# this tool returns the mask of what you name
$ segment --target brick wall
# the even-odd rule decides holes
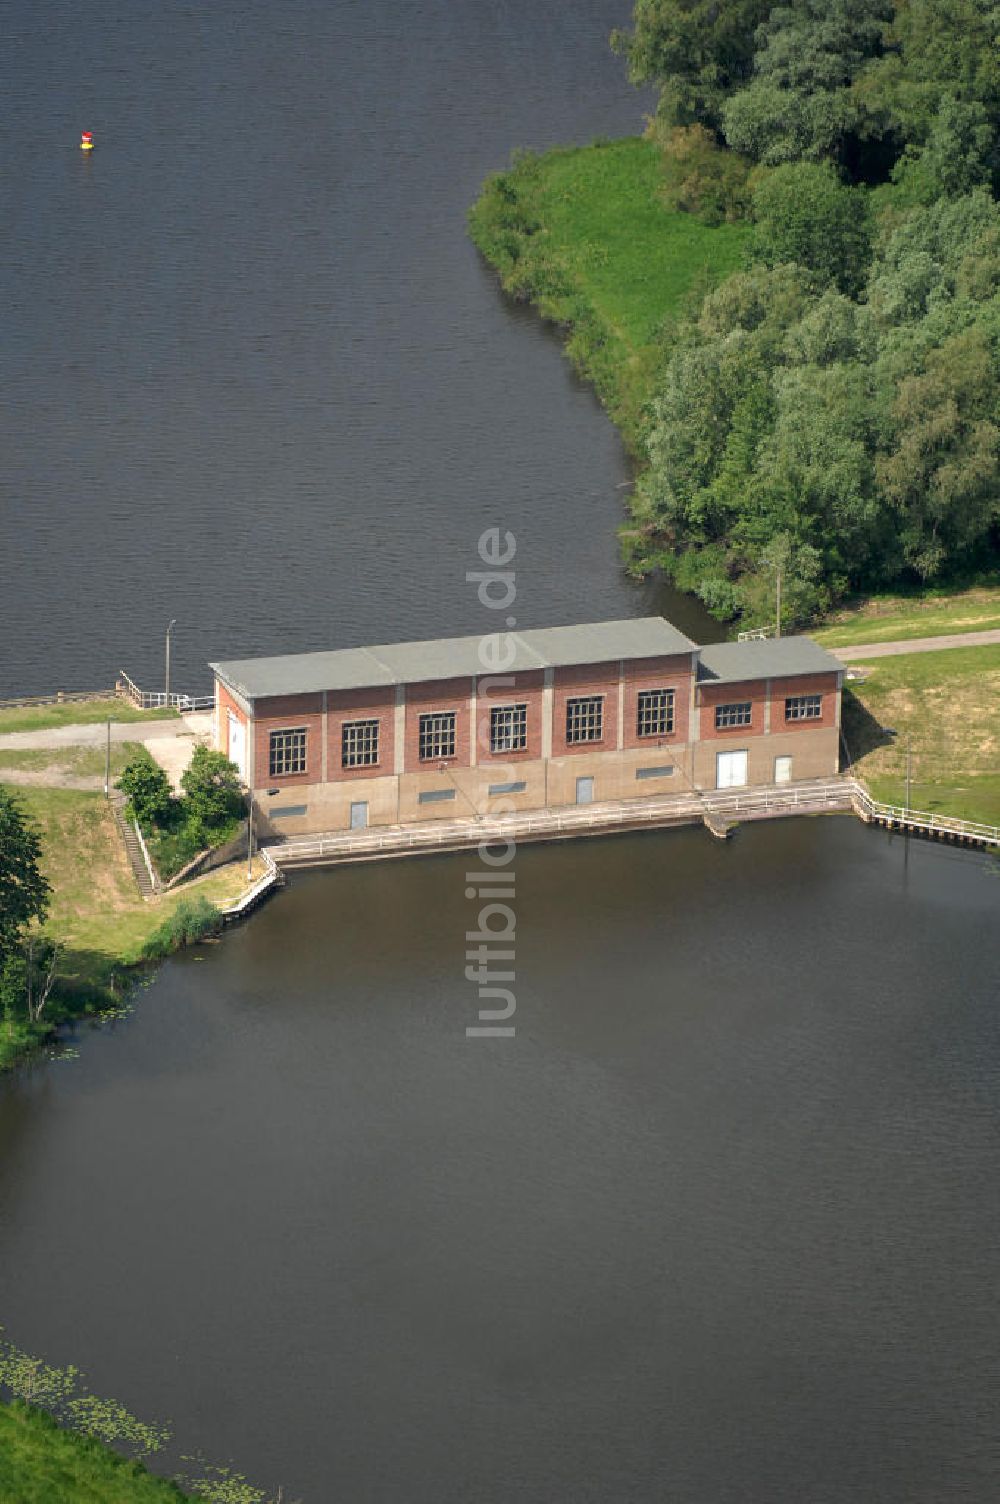
[[[442,761],[449,766],[470,767],[470,724],[469,703],[473,681],[467,677],[462,679],[431,682],[408,686],[406,690],[404,751],[404,769],[409,773],[435,767]],[[456,753],[453,758],[421,762],[419,755],[419,715],[434,712],[455,712]]]
[[[217,679],[216,684],[216,697],[220,709],[219,728],[219,748],[228,758],[230,754],[229,741],[229,717],[230,713],[246,727],[247,717],[244,711],[221,683]]]
[[[721,684],[709,682],[701,685],[698,692],[700,702],[699,717],[699,736],[701,740],[731,741],[738,745],[742,739],[763,734],[765,721],[766,680]],[[715,710],[718,705],[747,701],[751,702],[751,722],[749,726],[715,729]]]
[[[395,736],[395,688],[329,692],[327,702],[328,724],[328,782],[348,781],[392,775],[394,770]],[[379,720],[379,760],[377,765],[346,769],[342,767],[342,728],[345,721]]]
[[[322,694],[265,698],[255,703],[254,736],[254,783],[257,788],[272,786],[282,788],[321,781],[322,772]],[[270,734],[271,730],[306,729],[306,772],[299,774],[289,774],[272,777],[269,770]]]
[[[682,744],[687,741],[692,670],[691,654],[653,660],[627,661],[624,666],[624,745],[625,749],[654,748],[658,745]],[[640,737],[637,730],[638,700],[641,691],[652,689],[674,689],[674,731],[664,736]]]
[[[771,705],[770,730],[772,734],[826,728],[836,725],[837,674],[831,673],[771,680]],[[785,721],[785,698],[789,696],[809,695],[818,694],[822,695],[821,716],[813,719]]]
[[[487,676],[477,681],[476,691],[477,697],[477,761],[484,765],[532,760],[541,757],[542,737],[542,721],[543,673],[537,672],[512,675]],[[526,746],[524,750],[490,753],[490,708],[522,703],[526,705]],[[513,685],[498,683],[497,679],[512,679]]]
[[[617,744],[618,687],[619,666],[617,662],[611,664],[578,666],[556,669],[554,673],[553,696],[552,756],[556,757],[566,755],[577,755],[598,750],[614,750]],[[566,700],[580,696],[590,696],[598,694],[604,697],[603,736],[601,741],[569,745],[566,740]]]

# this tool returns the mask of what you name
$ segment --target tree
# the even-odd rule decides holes
[[[163,769],[144,750],[129,761],[118,780],[116,785],[127,797],[140,826],[147,827],[165,822],[169,819],[174,801],[170,783]]]
[[[931,124],[926,145],[921,148],[910,146],[893,170],[892,178],[900,190],[899,200],[928,205],[940,198],[956,198],[967,194],[977,187],[990,185],[996,162],[996,147],[993,130],[983,106],[979,102],[964,103],[946,93]]]
[[[722,109],[723,132],[729,145],[767,166],[802,160],[833,160],[847,166],[857,154],[860,143],[885,131],[887,118],[876,114],[854,87],[869,60],[880,54],[885,23],[892,13],[891,0],[793,0],[788,4],[774,7],[756,34],[753,79],[729,98]]]
[[[947,558],[966,552],[982,539],[1000,516],[1000,428],[995,420],[1000,398],[996,357],[986,330],[974,326],[949,338],[927,358],[924,371],[902,380],[892,411],[895,429],[892,451],[880,458],[878,469],[881,484],[897,515],[905,560],[923,579],[935,575]]]
[[[962,103],[981,105],[994,133],[1000,125],[1000,13],[994,0],[895,0],[893,18],[885,34],[885,53],[870,65],[858,86],[873,113],[887,113],[897,134],[906,142],[918,147],[926,143],[945,94]]]
[[[243,796],[239,770],[224,754],[201,744],[195,748],[190,765],[180,779],[185,796],[186,814],[200,822],[204,828],[218,827],[239,816],[243,808]]]
[[[754,259],[770,267],[792,262],[812,272],[821,286],[834,282],[843,293],[855,294],[861,289],[870,252],[870,236],[863,191],[844,185],[831,165],[801,162],[778,167],[761,181],[753,195],[754,228],[750,251]]]
[[[748,80],[752,69],[755,30],[771,9],[771,0],[678,0],[636,0],[633,31],[613,33],[612,46],[627,57],[631,81],[637,84],[655,83],[662,86],[658,116],[668,125],[704,124],[718,132],[722,105],[728,94]]]
[[[4,964],[18,945],[23,932],[31,922],[43,920],[48,911],[52,888],[40,869],[42,851],[40,835],[36,826],[26,815],[8,790],[0,786],[0,967]]]

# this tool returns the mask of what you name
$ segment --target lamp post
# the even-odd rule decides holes
[[[165,642],[165,706],[169,709],[170,699],[170,666],[171,634],[177,619],[171,619],[166,629]]]
[[[911,803],[911,742],[908,736],[906,751],[906,813],[909,814]]]
[[[252,790],[248,789],[247,852],[247,880],[249,885],[252,881],[253,835],[253,795]]]
[[[782,579],[782,568],[779,562],[776,569],[776,624],[775,637],[781,639],[781,601]]]

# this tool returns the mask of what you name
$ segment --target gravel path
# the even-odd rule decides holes
[[[887,656],[926,652],[952,648],[1000,644],[1000,628],[916,639],[895,641],[830,648],[830,652],[843,662],[849,662]]]

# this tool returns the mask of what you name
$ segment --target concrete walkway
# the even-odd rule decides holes
[[[880,657],[941,650],[945,649],[1000,644],[1000,629],[985,630],[916,639],[854,645],[828,649],[832,654],[843,662],[850,662]]]

